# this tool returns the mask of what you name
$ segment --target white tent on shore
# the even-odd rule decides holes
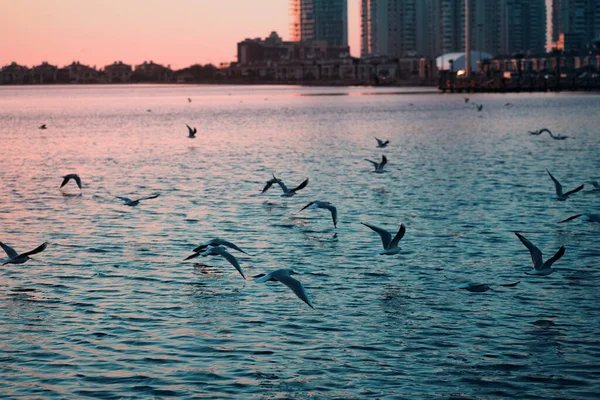
[[[457,72],[457,71],[465,69],[466,63],[466,52],[455,52],[451,53],[447,53],[436,58],[436,65],[439,70],[450,70],[450,60],[453,60],[453,71]],[[471,71],[477,71],[478,67],[478,60],[483,60],[492,58],[491,54],[485,52],[475,51],[471,51]]]

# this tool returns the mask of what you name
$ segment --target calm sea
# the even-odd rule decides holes
[[[600,96],[581,93],[497,95],[472,95],[469,104],[461,96],[416,89],[184,86],[68,86],[0,87],[0,241],[26,252],[48,240],[50,246],[25,264],[0,267],[0,393],[2,397],[55,398],[170,398],[179,397],[283,399],[475,398],[596,399],[600,391],[600,223],[557,222],[577,213],[600,212],[600,194],[589,185],[565,202],[557,201],[546,168],[569,190],[600,177]],[[182,261],[198,243],[218,236],[233,241],[252,256],[234,252],[248,277],[281,268],[296,269],[316,309],[312,310],[281,283],[258,284],[244,279],[221,256]],[[532,258],[512,232],[520,231],[550,257],[564,244],[567,254],[554,265],[560,270],[548,277],[527,277]],[[359,222],[369,223],[395,231],[402,222],[407,227],[398,256],[380,256],[380,238]],[[278,187],[258,195],[273,172],[292,187],[309,178],[308,187],[291,198],[281,198]],[[454,289],[468,281],[493,284],[521,281],[516,287],[500,287],[482,294]],[[339,208],[338,230],[326,210],[299,210],[311,200],[328,200]],[[162,196],[129,208],[113,196],[141,197],[157,192]],[[61,175],[78,172],[83,182],[82,196],[72,182],[60,192]],[[564,142],[526,132],[544,127],[570,137]],[[384,153],[388,159],[387,173],[375,175],[366,159],[379,160]],[[374,136],[391,141],[389,148],[377,149]],[[197,127],[197,139],[188,139],[186,124]],[[478,113],[472,102],[485,105]],[[209,265],[194,269],[194,261]]]

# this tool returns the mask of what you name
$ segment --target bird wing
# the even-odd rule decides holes
[[[236,245],[235,244],[225,240],[220,240],[220,244],[227,247],[234,249],[245,254],[248,254]]]
[[[222,256],[234,266],[244,279],[246,279],[246,278],[236,258],[221,247],[213,247],[213,252],[218,254]]]
[[[532,135],[541,135],[542,132],[540,131],[530,131],[528,132]]]
[[[114,196],[117,198],[127,203],[132,202],[132,200],[130,198],[118,196]]]
[[[543,256],[541,251],[527,239],[521,235],[519,233],[515,232],[516,235],[520,240],[528,249],[531,255],[534,268],[537,270],[541,269],[543,266]]]
[[[512,287],[516,286],[521,282],[519,281],[515,282],[502,284],[495,284],[498,286],[508,287]]]
[[[191,127],[187,124],[186,125],[186,126],[188,129],[190,135],[192,135],[194,133]]]
[[[362,224],[368,227],[374,231],[380,236],[383,246],[384,249],[387,249],[392,241],[391,234],[386,230],[373,225],[361,222],[361,224]],[[402,224],[400,230],[402,230],[403,225]]]
[[[201,253],[202,252],[198,251],[194,250],[195,253],[189,256],[182,261],[185,261],[198,257]]]
[[[200,245],[194,249],[192,250],[195,252],[201,252],[205,251],[208,246],[209,245],[202,244]]]
[[[559,222],[560,223],[564,223],[575,219],[583,215],[584,214],[577,214]]]
[[[385,165],[386,165],[388,160],[387,159],[385,155],[382,155],[382,160],[379,164],[377,168],[379,169],[383,169]]]
[[[302,211],[307,208],[313,205],[314,204],[314,200],[313,202],[311,202],[304,206],[300,211]]]
[[[335,206],[331,205],[327,205],[323,207],[327,209],[331,212],[333,223],[334,223],[334,227],[337,228],[337,210]]]
[[[292,277],[288,275],[281,276],[277,276],[276,279],[280,282],[285,285],[293,291],[296,295],[299,298],[303,301],[309,306],[314,309],[314,307],[311,302],[307,295],[306,291],[301,283]]]
[[[81,188],[82,190],[82,185],[80,177],[77,175],[76,175],[73,177],[76,183],[80,190]]]
[[[375,138],[378,143],[378,145],[382,145],[384,144],[382,140],[381,140],[376,137]]]
[[[158,193],[148,196],[140,198],[137,200],[140,201],[145,200],[152,199],[156,198],[160,196],[160,193]]]
[[[18,255],[16,251],[14,249],[7,245],[1,242],[0,243],[0,247],[6,252],[7,256],[11,259],[18,257]]]
[[[277,179],[276,182],[281,188],[284,193],[288,193],[290,191],[281,179]]]
[[[192,134],[193,132],[194,136],[197,132],[197,128],[195,127],[194,126]]]
[[[255,282],[258,283],[264,283],[268,281],[275,281],[277,280],[272,277],[272,273],[268,273],[266,274],[263,273],[253,276]]]
[[[392,240],[390,244],[390,247],[396,247],[401,239],[403,238],[406,229],[404,224],[401,224],[399,230],[395,236]]]
[[[265,186],[264,187],[261,192],[261,194],[264,193],[270,189],[274,183],[278,182],[277,181],[276,179],[272,179],[268,181],[267,181]]]
[[[584,184],[580,185],[582,186],[577,187],[577,188],[567,192],[563,195],[568,196],[575,193],[580,191],[584,188]]]
[[[41,252],[45,250],[48,244],[48,242],[44,242],[44,243],[33,250],[21,254],[21,256],[27,256],[36,254]]]
[[[60,186],[60,188],[64,187],[68,182],[70,180],[70,176],[66,176],[62,178],[64,179],[63,180]]]
[[[299,185],[295,188],[290,190],[293,192],[299,191],[300,190],[304,188],[308,185],[309,180],[308,178]]]
[[[368,159],[363,159],[373,164],[374,168],[377,169],[379,165],[380,164],[376,162]]]
[[[565,254],[565,250],[564,246],[561,246],[561,247],[554,256],[553,256],[549,259],[543,264],[542,269],[544,269],[549,268]]]
[[[559,196],[562,196],[563,194],[562,189],[562,185],[555,179],[551,173],[547,170],[547,172],[553,181],[555,185],[556,194]]]

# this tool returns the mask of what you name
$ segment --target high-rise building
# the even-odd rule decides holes
[[[348,21],[347,0],[290,0],[290,12],[292,20],[290,27],[290,36],[293,41],[326,41],[329,46],[348,46]]]
[[[361,56],[376,56],[403,57],[417,54],[417,8],[418,0],[361,0]]]
[[[552,5],[552,40],[556,42],[563,35],[566,50],[574,50],[585,46],[600,36],[600,0],[553,0]]]
[[[502,15],[502,41],[498,52],[506,55],[514,53],[542,53],[545,51],[546,37],[546,7],[545,0],[505,0]]]

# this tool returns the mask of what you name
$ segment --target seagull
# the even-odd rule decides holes
[[[151,109],[147,109],[147,112],[150,113],[153,111]]]
[[[530,131],[528,132],[532,135],[536,135],[536,136],[540,135],[545,132],[547,132],[550,136],[552,138],[555,140],[564,140],[568,138],[568,136],[556,135],[558,136],[553,135],[551,131],[550,130],[546,128],[542,128],[542,129],[535,131]]]
[[[474,292],[481,293],[490,290],[494,291],[491,286],[495,286],[491,284],[485,284],[469,282],[469,283],[464,284],[457,287],[457,289],[464,289],[470,292]],[[517,282],[505,284],[496,284],[497,286],[512,287],[513,287],[520,283],[520,281]]]
[[[19,254],[12,248],[4,243],[0,242],[0,245],[6,253],[9,258],[10,259],[1,265],[12,264],[23,264],[31,258],[29,256],[39,253],[46,249],[48,242],[45,242],[41,245],[35,249],[25,253]]]
[[[512,103],[508,102],[506,104],[505,102],[505,107],[511,107],[514,105]]]
[[[390,143],[389,140],[386,140],[385,142],[381,140],[376,137],[374,138],[377,140],[378,144],[377,143],[377,148],[385,148]]]
[[[530,131],[528,132],[532,135],[536,135],[536,136],[540,135],[545,132],[551,132],[548,129],[544,128],[543,129],[534,131]]]
[[[255,276],[255,282],[260,283],[264,283],[268,281],[278,281],[282,283],[292,290],[296,295],[299,298],[306,303],[309,307],[314,308],[304,288],[300,282],[292,277],[290,275],[299,274],[291,269],[278,269],[280,270],[273,271],[267,274],[262,274]]]
[[[567,200],[570,195],[575,193],[583,189],[584,185],[583,184],[575,189],[572,190],[565,193],[563,193],[562,185],[555,179],[551,173],[547,170],[547,172],[553,181],[555,185],[556,194],[558,199],[558,200],[563,201]]]
[[[192,101],[192,99],[190,98],[188,98],[188,102],[191,103]]]
[[[138,205],[140,201],[145,200],[152,199],[156,198],[160,196],[160,193],[157,193],[150,196],[144,197],[134,200],[131,199],[126,197],[116,196],[115,197],[123,201],[124,201],[124,205],[130,206],[133,207]]]
[[[269,190],[274,183],[277,183],[281,188],[283,192],[282,197],[293,197],[296,193],[298,191],[304,188],[308,185],[309,180],[308,178],[295,188],[289,190],[288,188],[281,179],[277,178],[273,175],[273,178],[266,182],[266,184],[261,193],[262,194]]]
[[[194,126],[193,130],[189,125],[186,124],[187,127],[189,132],[188,137],[189,138],[195,138],[195,134],[197,133],[197,130]]]
[[[482,111],[483,107],[483,105],[475,104],[477,103],[471,103],[476,106],[478,112]]]
[[[471,98],[465,97],[464,98],[465,103],[468,103],[470,99]]]
[[[374,170],[373,172],[377,173],[381,173],[385,172],[384,169],[384,168],[387,163],[387,159],[385,155],[383,155],[382,158],[381,162],[379,163],[376,162],[368,159],[363,159],[373,164],[374,168]]]
[[[559,223],[563,223],[576,219],[582,216],[584,220],[588,222],[593,222],[600,223],[600,214],[596,214],[587,213],[583,214],[577,214],[559,222]]]
[[[191,255],[184,259],[184,261],[195,258],[199,256],[203,256],[204,257],[214,255],[219,255],[224,257],[227,261],[232,264],[244,279],[246,278],[236,258],[225,250],[224,248],[217,246],[214,247],[210,247],[203,252],[199,251]]]
[[[332,218],[334,225],[335,228],[337,228],[337,211],[336,207],[331,204],[330,202],[326,201],[320,201],[316,200],[318,201],[313,201],[309,203],[300,210],[301,211],[308,208],[313,209],[319,208],[323,208],[327,209],[331,212]]]
[[[528,249],[531,255],[534,269],[533,268],[533,272],[525,272],[526,274],[531,275],[537,275],[546,276],[551,274],[556,270],[550,267],[563,256],[565,252],[564,246],[560,247],[556,254],[545,262],[543,260],[542,252],[534,245],[527,239],[518,233],[516,231],[515,234],[520,240]]]
[[[394,255],[399,253],[401,249],[398,246],[399,242],[403,237],[405,233],[405,225],[401,224],[399,229],[393,239],[392,238],[391,233],[384,229],[365,223],[361,222],[361,223],[377,233],[380,237],[383,245],[384,250],[378,253],[381,255]]]
[[[76,183],[80,190],[81,188],[82,190],[82,185],[80,177],[76,174],[68,174],[64,176],[63,175],[63,180],[61,184],[60,188],[64,187],[69,181],[69,180],[73,179]]]
[[[218,238],[214,238],[201,244],[192,251],[197,252],[203,252],[207,249],[206,248],[210,246],[214,247],[219,246],[225,246],[236,250],[245,254],[248,254],[233,243],[229,242],[229,241]]]
[[[43,130],[47,129],[47,128],[46,124],[42,124],[38,129],[42,129]]]

